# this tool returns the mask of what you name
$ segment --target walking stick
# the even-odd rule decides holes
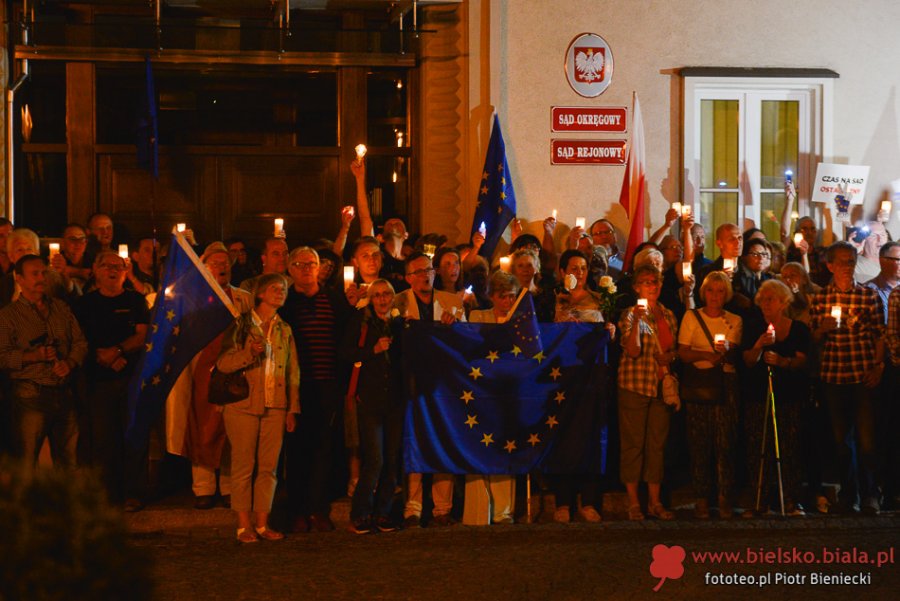
[[[781,515],[785,517],[785,509],[783,485],[779,442],[776,413],[774,392],[772,379],[773,377],[771,365],[768,369],[768,401],[771,407],[771,413],[773,425],[773,438],[774,442],[775,458],[778,480]]]
[[[771,376],[769,380],[769,390],[767,394],[763,424],[762,439],[760,451],[760,460],[758,476],[757,492],[755,509],[758,514],[761,509],[761,499],[766,453],[766,448],[767,428],[769,417],[769,397],[771,392]],[[771,375],[771,371],[769,368],[769,374]]]
[[[531,524],[532,522],[531,492],[531,476],[529,472],[526,476],[526,523]]]

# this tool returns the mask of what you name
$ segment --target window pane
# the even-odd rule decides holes
[[[398,217],[408,223],[409,207],[409,187],[410,159],[401,157],[366,155],[368,185],[371,190],[371,207],[373,219],[378,227],[388,219]]]
[[[783,188],[784,182],[784,172],[788,169],[797,172],[799,148],[799,101],[762,101],[761,106],[761,189]]]
[[[780,222],[786,200],[784,193],[779,192],[777,193],[762,193],[760,210],[761,222],[760,228],[766,235],[767,239],[775,241],[781,240],[780,229]]]
[[[702,188],[738,188],[739,103],[737,100],[702,100],[701,105],[701,163],[700,184]]]
[[[405,71],[373,71],[368,74],[367,83],[367,118],[368,130],[367,145],[371,147],[405,147],[410,146],[407,123],[407,80]]]
[[[702,192],[700,196],[700,208],[701,212],[699,222],[705,226],[707,233],[707,242],[704,254],[709,258],[714,259],[719,256],[719,251],[715,244],[715,231],[722,223],[738,223],[738,194],[734,192]]]

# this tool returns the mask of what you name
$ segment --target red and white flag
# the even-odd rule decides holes
[[[644,241],[645,219],[645,204],[646,174],[644,133],[639,101],[635,92],[634,96],[631,140],[626,161],[626,167],[619,202],[623,205],[630,220],[630,228],[624,260],[624,268],[630,271],[633,258],[636,247]]]

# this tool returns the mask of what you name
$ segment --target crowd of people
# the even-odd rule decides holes
[[[687,212],[668,210],[665,223],[625,261],[614,225],[604,218],[570,230],[557,249],[555,217],[542,220],[542,238],[525,233],[522,220],[512,221],[508,260],[501,269],[479,253],[485,239],[480,231],[458,246],[436,233],[412,237],[401,219],[388,219],[377,234],[365,197],[365,164],[356,161],[357,205],[344,208],[337,236],[290,248],[284,236],[266,238],[257,263],[244,240],[232,239],[199,247],[201,261],[242,315],[185,367],[168,398],[164,430],[167,451],[189,459],[196,508],[209,509],[219,500],[236,512],[238,540],[247,543],[284,537],[268,524],[279,476],[284,475],[292,532],[332,530],[329,482],[335,470],[348,473],[352,531],[360,534],[430,525],[513,523],[516,518],[516,477],[401,473],[404,411],[400,329],[404,321],[498,323],[506,320],[520,291],[531,292],[539,322],[600,322],[612,339],[609,361],[616,383],[609,398],[620,479],[629,497],[628,520],[676,519],[664,493],[671,421],[683,410],[696,519],[730,519],[739,506],[748,517],[772,507],[793,515],[862,511],[873,515],[900,498],[897,399],[900,379],[900,245],[879,234],[821,246],[813,219],[784,220],[779,241],[726,222],[713,232],[718,258],[707,259],[706,229]],[[96,214],[86,226],[66,226],[59,246],[46,252],[35,233],[0,219],[0,368],[3,372],[2,449],[34,465],[46,440],[55,465],[97,467],[111,500],[130,512],[142,509],[147,497],[149,442],[137,449],[125,444],[127,387],[146,342],[165,247],[151,237],[138,239],[126,258],[114,246],[116,228],[108,215]],[[582,474],[557,474],[543,480],[556,499],[554,521],[602,521],[600,478]],[[245,399],[220,407],[207,402],[213,372],[244,374],[250,388]],[[834,474],[841,486],[834,504],[822,489],[825,474]],[[776,470],[770,415],[774,401],[781,446]],[[361,237],[347,247],[348,232],[358,214]],[[335,448],[335,432],[343,424],[344,449]],[[354,282],[344,283],[344,264],[353,265]],[[428,484],[433,514],[423,517]]]

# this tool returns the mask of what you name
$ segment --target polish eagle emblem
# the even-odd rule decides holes
[[[574,59],[575,65],[575,77],[576,81],[590,83],[602,81],[604,77],[605,59],[605,53],[603,48],[582,47],[580,48],[575,48],[575,55]]]

